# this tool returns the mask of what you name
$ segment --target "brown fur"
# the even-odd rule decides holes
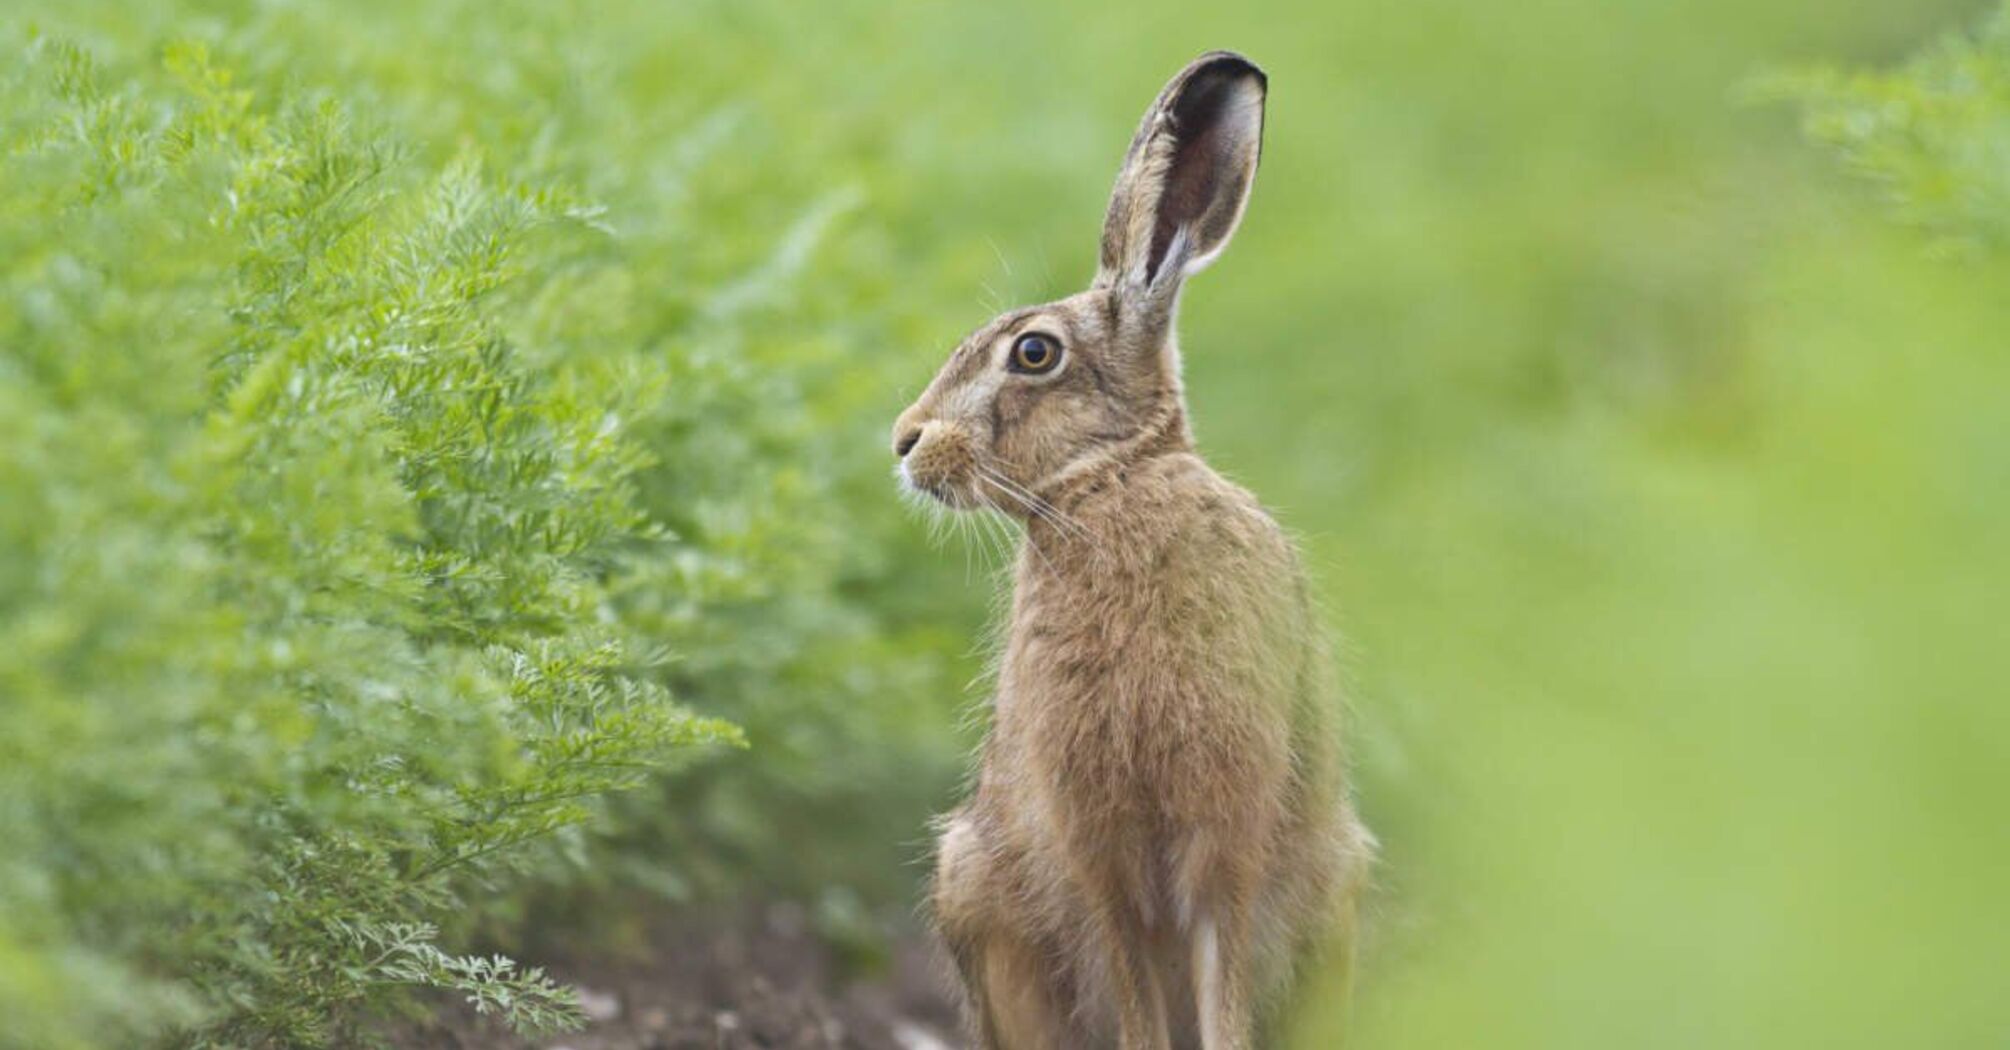
[[[931,906],[967,990],[973,1035],[988,1050],[1114,1046],[1127,1050],[1250,1048],[1307,950],[1348,939],[1373,843],[1349,804],[1331,676],[1318,618],[1292,545],[1249,493],[1215,474],[1196,454],[1187,423],[1173,325],[1181,283],[1223,248],[1240,216],[1258,160],[1264,76],[1245,58],[1216,51],[1181,71],[1149,110],[1125,160],[1105,225],[1101,273],[1087,292],[999,317],[968,338],[894,429],[908,483],[955,508],[993,507],[1025,522],[989,734],[971,799],[942,820]],[[1061,365],[1044,375],[1007,370],[1014,340],[1031,331],[1051,336],[1062,348]]]

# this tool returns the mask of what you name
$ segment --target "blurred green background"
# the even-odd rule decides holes
[[[81,211],[110,196],[126,209],[94,227],[96,259],[170,258],[188,238],[142,222],[163,183],[107,177],[103,194],[21,190],[73,134],[88,172],[188,109],[170,45],[197,40],[255,112],[336,106],[360,143],[392,143],[412,182],[465,162],[512,186],[561,187],[595,226],[584,247],[533,243],[506,278],[493,322],[537,370],[604,358],[654,377],[669,405],[625,437],[651,461],[622,476],[636,504],[684,545],[628,574],[581,569],[610,592],[577,607],[670,652],[654,681],[692,710],[744,726],[751,748],[689,761],[480,885],[509,886],[489,937],[529,893],[591,915],[594,887],[682,902],[746,890],[815,900],[834,937],[912,902],[927,815],[955,798],[992,584],[980,551],[932,547],[894,505],[883,430],[963,333],[1005,306],[1071,293],[1089,279],[1106,189],[1136,117],[1168,74],[1205,48],[1242,49],[1272,78],[1264,164],[1237,242],[1186,296],[1182,346],[1202,449],[1298,533],[1348,657],[1360,804],[1386,846],[1356,1000],[1352,1045],[1379,1047],[1999,1046],[2010,1039],[2010,696],[2004,688],[2010,546],[2010,38],[1974,0],[1473,3],[1469,0],[974,5],[825,3],[181,3],[16,3],[6,14],[9,281],[0,369],[17,417],[77,427],[88,399],[52,380],[47,362],[94,345],[84,384],[158,329],[108,322],[67,335],[38,320]],[[18,754],[8,826],[48,844],[0,882],[0,995],[49,1034],[17,1045],[121,1045],[127,1033],[218,1023],[255,995],[114,930],[118,889],[76,882],[62,771]],[[115,625],[134,613],[41,573],[50,518],[16,493],[120,488],[161,462],[31,463],[17,432],[0,627],[16,665],[0,727],[42,726],[48,748],[82,747],[50,713],[108,696],[26,645],[54,611]],[[213,333],[190,320],[189,368],[127,389],[103,411],[200,422],[236,383]],[[112,128],[54,104],[53,40],[90,53],[145,118]],[[1344,1007],[1316,983],[1294,1031],[1305,1048],[1336,1045]],[[160,982],[167,1006],[49,990],[136,973]],[[159,317],[224,317],[230,296],[135,276],[171,291]],[[201,927],[212,897],[165,895],[150,920]],[[219,196],[199,187],[165,200],[199,227]],[[205,240],[226,268],[255,231]],[[208,856],[198,882],[229,887],[232,861]],[[157,653],[111,646],[138,679]]]

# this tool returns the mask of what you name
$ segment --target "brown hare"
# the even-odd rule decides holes
[[[1182,283],[1222,251],[1240,220],[1258,163],[1267,78],[1243,56],[1215,51],[1178,72],[1147,112],[1124,160],[1102,232],[1100,270],[1087,292],[1001,315],[966,339],[893,430],[906,484],[956,509],[992,507],[1025,523],[991,721],[971,799],[941,821],[931,903],[935,922],[961,973],[974,1037],[987,1050],[1086,1048],[1239,1050],[1255,1045],[1308,950],[1351,942],[1354,909],[1373,844],[1350,805],[1322,630],[1291,543],[1249,493],[1214,473],[1196,453],[1184,406],[1174,322]]]

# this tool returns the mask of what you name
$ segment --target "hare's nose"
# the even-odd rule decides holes
[[[894,443],[894,451],[897,457],[903,458],[912,450],[922,437],[922,427],[916,426],[902,433]]]

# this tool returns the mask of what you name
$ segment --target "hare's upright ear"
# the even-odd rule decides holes
[[[1128,150],[1117,180],[1104,227],[1098,285],[1156,299],[1211,262],[1227,244],[1243,213],[1259,160],[1267,83],[1265,74],[1249,60],[1233,52],[1219,51],[1203,55],[1173,77],[1147,112]]]

